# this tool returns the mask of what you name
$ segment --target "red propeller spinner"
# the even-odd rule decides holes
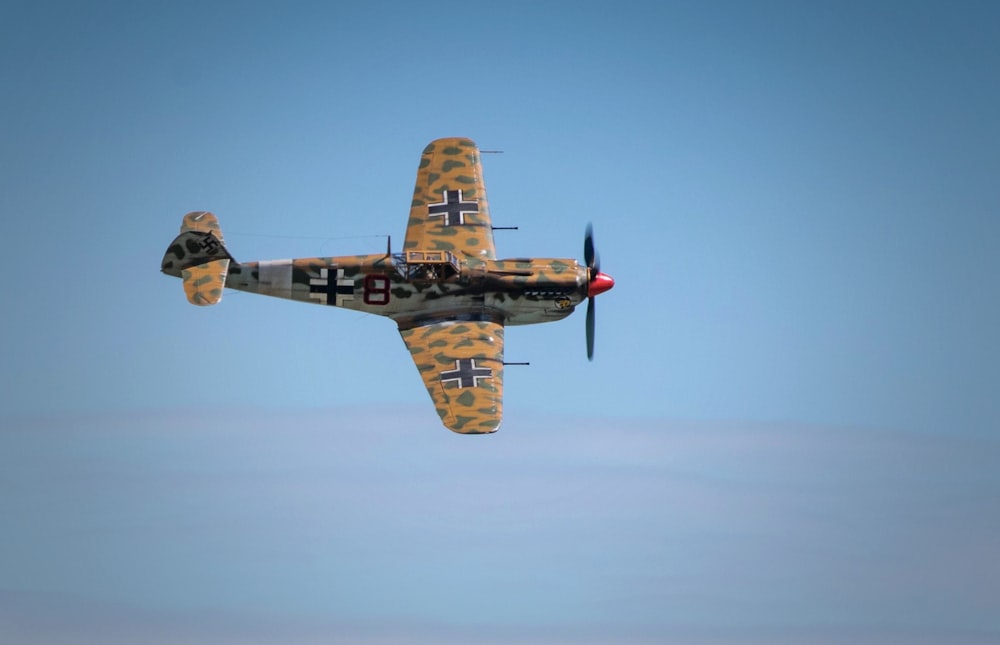
[[[592,298],[613,288],[615,283],[612,277],[602,272],[598,272],[597,275],[592,277],[588,289],[588,297]]]

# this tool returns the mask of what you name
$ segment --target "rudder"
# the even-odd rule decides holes
[[[215,215],[206,211],[195,211],[184,215],[179,234],[169,246],[161,263],[161,271],[169,275],[182,278],[185,294],[190,303],[200,306],[214,305],[221,300],[230,263],[235,261],[225,247],[221,230]]]

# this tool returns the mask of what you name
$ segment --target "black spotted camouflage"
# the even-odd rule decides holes
[[[463,434],[481,434],[494,432],[499,428],[502,417],[504,327],[498,323],[478,321],[444,321],[400,331],[401,335],[412,356],[429,394],[444,425],[455,432]],[[459,379],[447,379],[448,375],[462,362],[473,358],[475,367],[489,375],[469,381],[463,386]]]
[[[371,313],[394,318],[444,426],[460,434],[482,434],[496,431],[502,419],[504,326],[544,322],[565,318],[587,295],[589,270],[574,259],[526,259],[496,260],[490,219],[478,151],[470,139],[455,138],[433,141],[422,154],[403,250],[446,250],[456,254],[460,267],[458,274],[435,281],[413,279],[406,264],[387,254],[308,258],[237,264],[225,249],[217,218],[206,210],[186,214],[180,234],[166,251],[161,268],[164,273],[183,278],[189,301],[195,304],[213,304],[221,298],[223,284],[233,289]],[[444,217],[429,217],[429,205],[445,202],[447,191],[462,190],[461,202],[476,202],[478,211],[463,212],[464,225],[444,226]],[[470,380],[450,378],[465,366],[478,376]],[[376,299],[369,292],[368,279],[380,280]]]
[[[222,298],[227,274],[230,264],[230,258],[225,258],[208,260],[199,264],[188,266],[180,271],[186,296],[190,303],[200,306],[206,306],[218,303]],[[210,233],[218,242],[218,248],[224,249],[223,235],[216,216],[209,211],[193,211],[184,216],[180,230],[182,235],[187,232]],[[211,237],[201,241],[206,246],[203,250],[207,256],[215,255],[219,249],[213,247]]]
[[[492,260],[496,258],[492,226],[478,148],[474,142],[466,138],[446,138],[433,141],[424,149],[418,170],[403,250],[448,250],[465,259],[478,260]],[[442,202],[445,191],[462,190],[463,201],[477,201],[478,212],[465,213],[463,226],[444,226],[444,217],[432,217],[429,213],[429,205]]]

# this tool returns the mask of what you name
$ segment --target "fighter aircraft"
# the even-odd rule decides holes
[[[504,370],[504,326],[547,322],[563,319],[587,298],[586,337],[588,359],[594,357],[595,297],[615,286],[613,278],[601,272],[590,225],[584,239],[584,265],[573,259],[497,259],[479,151],[474,142],[466,138],[448,138],[432,141],[422,153],[402,251],[364,255],[244,262],[237,262],[226,248],[216,215],[204,210],[185,214],[179,234],[171,243],[162,259],[161,272],[181,279],[189,303],[202,306],[219,303],[225,288],[386,316],[394,320],[444,425],[458,434],[494,433],[501,425]]]

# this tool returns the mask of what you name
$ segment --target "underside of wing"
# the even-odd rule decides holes
[[[496,258],[492,227],[478,149],[472,140],[464,138],[448,138],[434,141],[425,148],[419,166],[403,251],[450,251],[465,258],[487,260]]]
[[[399,331],[411,354],[444,425],[455,432],[465,434],[479,434],[495,432],[499,428],[502,416],[503,376],[503,347],[504,329],[502,325],[490,322],[445,321]]]

